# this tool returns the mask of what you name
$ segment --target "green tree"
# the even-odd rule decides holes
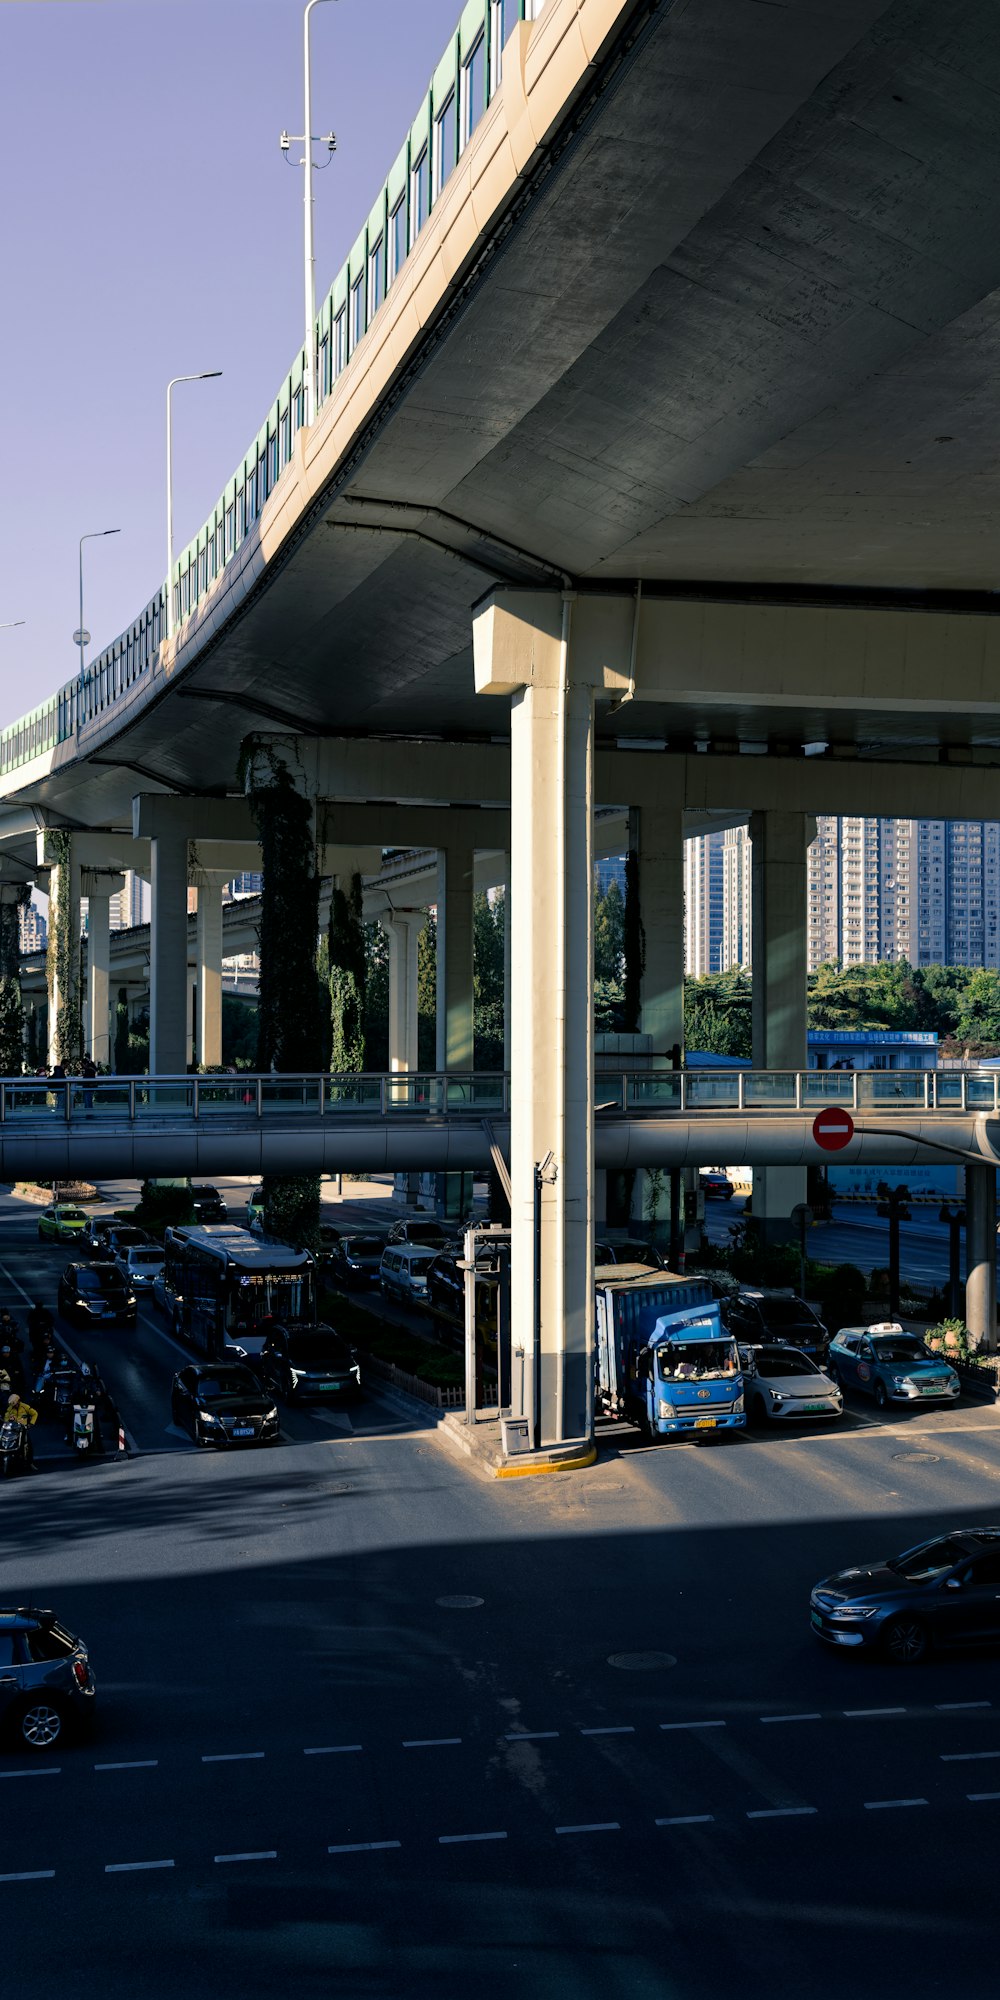
[[[752,985],[749,976],[740,969],[684,982],[685,1046],[692,1052],[718,1054],[750,1060],[752,1051]]]
[[[221,1038],[223,1064],[249,1070],[254,1066],[257,1032],[256,1009],[233,993],[222,993]]]
[[[437,1058],[436,1009],[437,975],[437,927],[434,913],[428,913],[427,921],[418,938],[418,1067],[422,1070],[435,1071]]]
[[[14,898],[0,900],[0,1075],[7,1077],[20,1076],[24,1060],[24,1017],[20,977],[20,912],[30,898],[30,885],[25,883]]]
[[[604,984],[621,986],[623,973],[625,914],[625,903],[617,883],[613,880],[603,893],[595,889],[594,906],[594,962],[595,978]]]
[[[329,984],[332,1031],[330,1063],[333,1072],[363,1073],[366,1061],[365,1032],[365,1001],[366,957],[362,907],[361,875],[355,873],[346,892],[335,882],[331,899],[328,940]]]
[[[497,1071],[502,1069],[504,1054],[504,931],[506,914],[504,893],[500,892],[491,897],[483,890],[475,895],[473,913],[474,935],[474,1066],[476,1070]]]
[[[367,1063],[374,1072],[386,1072],[389,1066],[388,1031],[389,947],[387,938],[379,923],[364,925],[365,970],[365,1008],[364,1021]]]

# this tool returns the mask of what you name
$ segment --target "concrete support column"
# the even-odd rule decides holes
[[[50,939],[53,934],[52,909],[63,907],[63,871],[69,874],[69,895],[66,907],[70,936],[70,948],[68,956],[70,993],[61,992],[60,977],[53,950],[49,951],[50,991],[48,1014],[48,1058],[50,1066],[59,1060],[59,1025],[61,1012],[66,1006],[76,1011],[80,1001],[81,866],[71,847],[69,859],[52,862],[49,883],[50,913]],[[71,1060],[78,1054],[78,1049],[65,1049],[62,1060]]]
[[[189,1039],[187,935],[188,840],[184,832],[159,832],[151,839],[150,1008],[150,1073],[154,1075],[183,1075],[187,1068]]]
[[[652,1053],[667,1058],[674,1044],[683,1046],[684,914],[683,870],[684,866],[684,825],[682,808],[673,806],[646,806],[629,812],[629,846],[638,856],[640,912],[645,936],[645,962],[641,985],[640,1031],[652,1038]]]
[[[477,690],[511,695],[512,1076],[511,1163],[513,1391],[519,1398],[523,1351],[524,1406],[538,1443],[559,1445],[591,1434],[594,1327],[593,1242],[593,776],[594,685],[574,673],[572,620],[587,618],[587,606],[558,593],[498,592],[476,617],[473,633]]]
[[[752,914],[752,1056],[754,1069],[799,1070],[807,1067],[807,849],[815,835],[815,819],[804,813],[754,812],[750,818]],[[774,1241],[790,1240],[795,1233],[791,1210],[806,1199],[806,1171],[797,1167],[754,1169],[752,1208],[754,1219],[764,1234]]]
[[[381,916],[380,923],[389,943],[389,1069],[393,1072],[417,1070],[418,1065],[418,1002],[417,979],[419,937],[426,921],[423,912],[409,911]]]
[[[468,846],[451,846],[439,851],[437,873],[437,940],[436,1065],[439,1070],[472,1071],[474,1064],[473,948],[474,851]]]
[[[966,1294],[965,1317],[970,1333],[989,1352],[995,1352],[997,1347],[996,1221],[997,1217],[996,1168],[985,1165],[965,1168],[966,1204]]]
[[[511,861],[509,852],[503,855],[504,887],[504,934],[503,949],[504,1039],[503,1061],[506,1072],[510,1069],[511,962],[512,903],[510,886],[511,874]]]
[[[110,892],[88,891],[87,958],[87,1009],[85,1025],[85,1041],[87,1051],[97,1065],[110,1065],[109,973],[110,961]]]
[[[197,1018],[195,1040],[199,1062],[209,1068],[220,1066],[222,1061],[222,947],[223,943],[222,880],[205,874],[198,877],[196,933]]]

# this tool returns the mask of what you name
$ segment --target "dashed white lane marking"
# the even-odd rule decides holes
[[[692,1815],[694,1814],[658,1818],[653,1821],[657,1827],[698,1825],[714,1823],[714,1816],[708,1814]]]
[[[404,1748],[444,1747],[460,1745],[463,1740],[459,1737],[450,1737],[437,1739],[420,1739],[404,1740],[402,1744]]]
[[[351,1843],[329,1846],[327,1850],[329,1855],[364,1852],[376,1852],[390,1850],[398,1850],[402,1844],[397,1840]]]
[[[983,1750],[974,1752],[960,1753],[945,1753],[940,1756],[939,1761],[950,1762],[979,1761],[1000,1758],[1000,1750]]]
[[[507,1831],[488,1831],[474,1833],[443,1835],[438,1837],[438,1844],[442,1845],[461,1844],[468,1844],[482,1842],[502,1841],[508,1838]]]
[[[762,1716],[757,1719],[762,1723],[767,1724],[813,1721],[823,1719],[820,1712],[806,1712],[797,1714],[783,1714]]]
[[[985,1701],[976,1701],[940,1703],[935,1704],[935,1708],[942,1712],[955,1712],[979,1709],[989,1709],[993,1703]]]
[[[705,1720],[701,1721],[661,1723],[658,1727],[663,1731],[669,1731],[712,1728],[722,1728],[727,1726],[725,1720]]]
[[[14,1779],[24,1777],[38,1777],[61,1774],[61,1767],[42,1767],[0,1772],[0,1778],[7,1779]]]
[[[0,1874],[0,1882],[22,1882],[38,1880],[54,1879],[56,1870],[44,1870],[28,1871]]]
[[[171,1859],[165,1860],[143,1861],[105,1865],[104,1873],[137,1872],[165,1869],[173,1869],[176,1863]]]
[[[98,1763],[93,1766],[95,1772],[132,1770],[158,1768],[158,1759],[150,1759],[125,1762]]]
[[[277,1859],[277,1850],[263,1850],[220,1854],[215,1855],[214,1860],[216,1864],[237,1863]]]
[[[817,1814],[818,1808],[811,1806],[760,1809],[746,1812],[746,1817],[750,1820],[773,1819],[789,1817],[810,1816]]]
[[[877,1718],[898,1715],[904,1715],[908,1712],[904,1706],[891,1707],[869,1708],[842,1711],[845,1718],[855,1719],[862,1718]]]
[[[547,1730],[545,1731],[518,1731],[506,1733],[505,1738],[508,1742],[551,1740],[556,1740],[561,1732],[554,1730]]]
[[[243,1761],[256,1761],[263,1760],[266,1753],[262,1751],[249,1753],[220,1753],[205,1755],[201,1757],[202,1764],[212,1764]]]
[[[966,1795],[969,1802],[983,1802],[1000,1800],[1000,1792],[988,1792],[969,1794]]]
[[[620,1831],[620,1822],[596,1822],[575,1824],[555,1827],[556,1835],[568,1835],[606,1831]]]
[[[636,1732],[633,1725],[615,1725],[613,1726],[602,1726],[582,1727],[579,1732],[583,1736],[587,1737],[632,1734]]]
[[[864,1803],[864,1810],[875,1810],[901,1808],[920,1806],[926,1806],[929,1802],[924,1798],[898,1798],[900,1799],[869,1801]]]
[[[363,1751],[363,1745],[359,1743],[353,1744],[340,1744],[332,1746],[319,1746],[304,1749],[303,1754],[307,1756],[318,1756],[359,1752]]]

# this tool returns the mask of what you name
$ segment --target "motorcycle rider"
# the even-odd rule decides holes
[[[4,1418],[8,1422],[16,1422],[22,1429],[22,1450],[26,1465],[30,1469],[33,1463],[33,1447],[30,1432],[38,1419],[38,1411],[23,1400],[16,1392],[12,1392],[8,1398]]]

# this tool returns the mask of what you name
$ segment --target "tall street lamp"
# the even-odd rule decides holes
[[[84,626],[83,563],[83,545],[86,540],[102,538],[120,533],[120,529],[116,528],[111,530],[95,531],[80,536],[79,547],[79,626],[73,637],[74,643],[78,645],[80,656],[80,677],[82,681],[85,669],[85,648],[91,638]]]
[[[312,149],[314,139],[311,130],[311,89],[310,18],[314,7],[324,0],[307,0],[303,20],[304,50],[304,112],[303,157],[300,163],[304,169],[304,227],[305,363],[303,385],[303,423],[306,427],[312,422],[316,407],[316,324],[315,263],[313,238]],[[336,149],[336,135],[331,131],[315,141],[326,146],[330,156]],[[297,136],[282,132],[280,139],[281,149],[287,161],[289,145],[300,141]]]
[[[166,473],[167,541],[166,622],[166,636],[168,640],[172,637],[174,626],[173,603],[173,507],[172,484],[172,389],[180,383],[219,378],[223,371],[214,370],[182,375],[171,379],[166,389]]]

